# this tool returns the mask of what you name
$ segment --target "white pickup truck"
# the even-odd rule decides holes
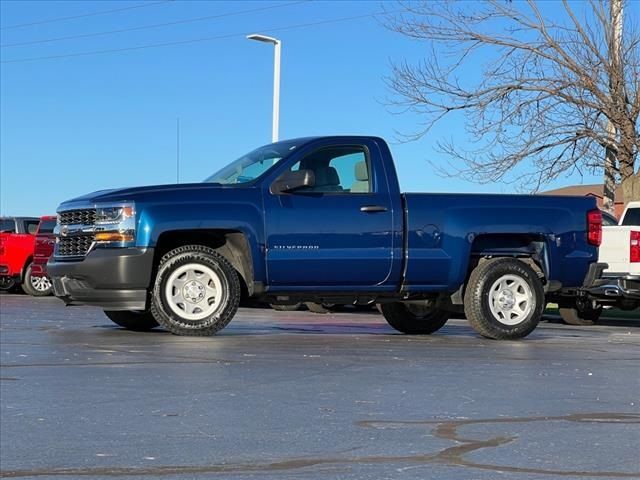
[[[608,264],[600,279],[596,281],[586,290],[577,291],[572,301],[560,304],[560,314],[566,323],[577,325],[590,324],[598,320],[604,308],[619,308],[625,310],[637,310],[640,318],[640,201],[633,201],[628,204],[620,220],[617,225],[603,223],[601,246],[600,244],[598,262]]]
[[[602,242],[599,248],[599,262],[606,262],[610,267],[604,271],[605,275],[609,277],[618,277],[628,275],[640,275],[640,201],[635,201],[628,204],[617,226],[603,226],[602,233]]]

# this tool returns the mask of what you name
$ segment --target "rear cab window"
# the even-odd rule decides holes
[[[640,208],[629,208],[626,212],[622,221],[621,225],[626,226],[640,226]]]
[[[24,232],[28,234],[33,235],[37,232],[39,223],[40,223],[39,220],[24,220],[23,222],[24,228]]]
[[[38,234],[52,234],[56,225],[56,220],[54,219],[48,219],[46,220],[42,220],[39,225],[38,230]]]

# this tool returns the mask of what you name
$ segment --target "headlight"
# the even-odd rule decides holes
[[[96,210],[96,216],[95,225],[105,225],[122,223],[126,220],[135,216],[135,210],[133,205],[124,205],[122,206],[118,206],[98,207]]]
[[[96,206],[95,233],[95,241],[100,244],[110,244],[114,246],[125,246],[135,241],[135,209],[132,203],[113,206]]]

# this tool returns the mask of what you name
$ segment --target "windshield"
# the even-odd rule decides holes
[[[297,146],[297,142],[286,141],[272,144],[259,148],[243,156],[234,162],[207,178],[204,182],[208,183],[229,184],[245,184],[253,181],[290,154]]]

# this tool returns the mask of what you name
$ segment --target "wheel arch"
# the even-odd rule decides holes
[[[21,270],[20,279],[21,283],[24,282],[27,270],[33,261],[33,255],[31,255],[26,258]]]
[[[472,270],[479,264],[489,258],[506,257],[516,258],[528,264],[540,275],[544,284],[549,280],[550,268],[548,250],[545,236],[541,234],[523,234],[494,233],[477,235],[473,240],[470,251],[469,265],[467,271],[467,280]]]
[[[505,233],[489,233],[476,235],[471,244],[466,267],[464,277],[457,290],[450,297],[452,305],[462,305],[465,292],[471,273],[482,263],[494,258],[515,258],[530,266],[539,276],[545,289],[553,290],[559,287],[551,283],[550,272],[550,264],[548,250],[545,235],[541,234],[528,234],[521,233],[517,234]]]
[[[159,236],[155,246],[154,259],[154,270],[152,275],[154,279],[157,272],[157,267],[161,258],[168,252],[178,247],[193,244],[203,245],[212,248],[227,260],[239,274],[243,285],[250,297],[255,291],[254,273],[251,249],[246,235],[241,231],[229,229],[195,229],[193,230],[173,230],[162,232]]]

